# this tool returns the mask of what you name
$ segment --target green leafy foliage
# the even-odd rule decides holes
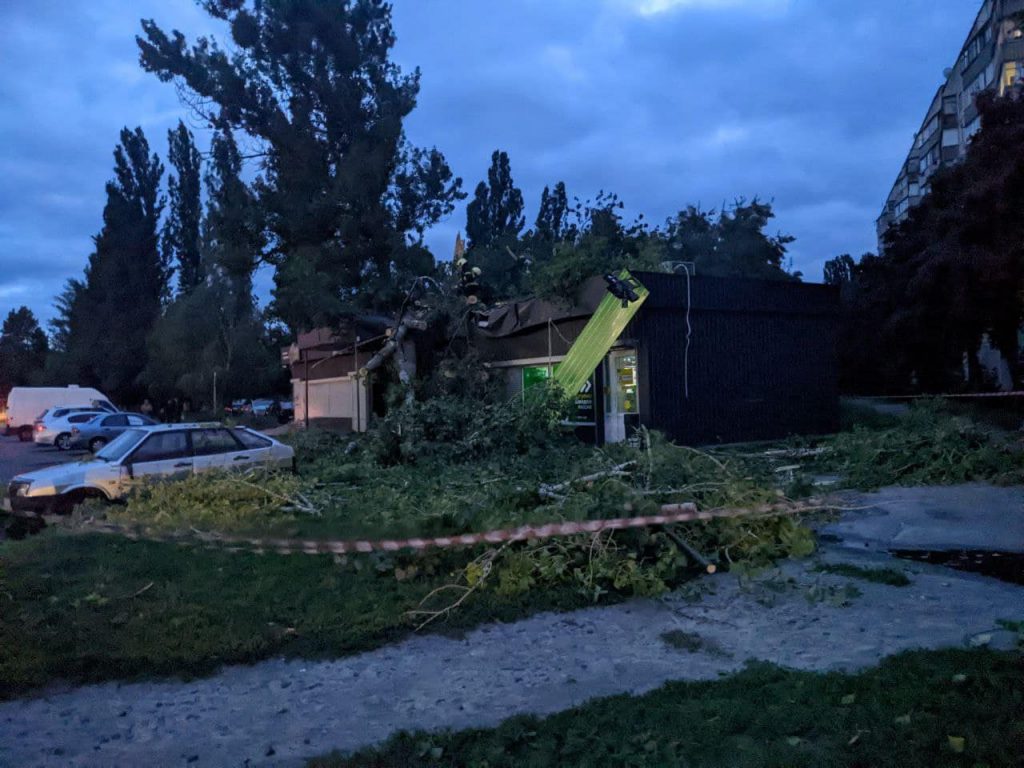
[[[349,756],[334,755],[310,761],[311,768],[381,768],[400,765],[415,768],[614,766],[654,767],[683,765],[730,766],[741,768],[848,766],[876,766],[880,768],[933,768],[937,766],[1014,766],[1024,752],[1024,685],[1019,655],[961,651],[917,652],[892,657],[876,668],[855,675],[825,674],[786,670],[766,664],[752,664],[738,674],[718,681],[672,683],[641,697],[619,696],[603,699],[543,719],[531,716],[513,717],[493,729],[435,733],[400,733],[382,746]],[[960,734],[962,754],[952,753],[948,734]],[[958,674],[961,684],[949,685]]]
[[[195,407],[213,409],[215,383],[217,404],[222,404],[233,398],[276,389],[280,375],[280,357],[264,322],[257,312],[248,287],[229,280],[221,273],[216,272],[203,283],[175,299],[156,322],[147,340],[148,363],[140,376],[150,394],[159,398],[187,396]]]
[[[541,233],[530,242],[534,253],[530,269],[529,287],[537,296],[573,301],[584,281],[593,276],[619,271],[624,268],[636,270],[658,269],[664,254],[659,245],[658,232],[651,233],[642,216],[627,225],[622,216],[624,205],[617,195],[601,191],[594,200],[578,201],[565,218],[569,223],[563,227],[561,239],[553,240]]]
[[[1019,482],[1022,475],[1021,453],[1011,445],[999,440],[992,431],[983,429],[969,419],[953,415],[940,403],[922,401],[917,403],[891,427],[879,429],[859,425],[828,440],[826,444],[830,450],[825,456],[823,467],[840,473],[849,485],[864,489],[890,485],[952,484],[980,480],[1000,482]]]
[[[283,472],[256,471],[252,472],[218,472],[196,475],[172,483],[161,482],[142,485],[134,494],[127,509],[116,507],[107,511],[112,520],[148,521],[163,528],[231,531],[268,529],[281,522],[289,522],[302,515],[319,515],[316,505],[319,496],[308,491],[298,476]]]

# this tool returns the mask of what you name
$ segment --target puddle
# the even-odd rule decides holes
[[[1003,552],[972,550],[927,551],[921,550],[891,550],[891,554],[899,558],[949,567],[958,570],[986,575],[1013,584],[1024,585],[1024,554]]]

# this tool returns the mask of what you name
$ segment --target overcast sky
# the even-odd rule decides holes
[[[423,69],[419,104],[406,126],[413,143],[440,147],[471,193],[497,147],[509,151],[515,181],[523,188],[531,224],[543,186],[564,179],[571,195],[588,198],[602,189],[618,193],[630,210],[658,223],[690,202],[716,208],[740,196],[771,199],[778,216],[772,228],[797,237],[790,250],[794,266],[818,282],[824,260],[844,251],[856,255],[875,248],[874,221],[945,67],[953,62],[981,2],[967,0],[395,0],[396,59],[402,67]],[[68,277],[80,276],[101,222],[105,182],[111,175],[113,150],[120,127],[142,125],[155,149],[165,156],[167,129],[186,115],[171,87],[139,69],[134,39],[141,17],[152,17],[163,27],[180,29],[188,36],[221,31],[189,0],[0,0],[0,101],[0,316],[25,303],[44,320],[52,316],[52,299]],[[436,257],[449,258],[455,233],[465,225],[462,208],[427,237]],[[264,273],[258,281],[265,294],[271,279]]]

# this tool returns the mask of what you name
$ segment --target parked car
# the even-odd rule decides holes
[[[118,410],[105,395],[96,389],[74,386],[66,387],[15,387],[11,389],[7,401],[7,421],[5,434],[10,435],[15,434],[23,441],[32,440],[35,420],[48,409],[63,406],[95,407],[99,409],[114,412]]]
[[[92,460],[57,465],[16,476],[8,486],[5,506],[19,517],[69,513],[76,503],[89,498],[113,501],[125,498],[133,488],[145,482],[181,479],[193,474],[218,469],[244,469],[259,466],[294,469],[294,449],[269,437],[244,427],[228,428],[216,422],[129,427],[98,451]]]
[[[276,414],[279,408],[279,401],[275,398],[259,398],[253,400],[251,404],[251,411],[254,416],[272,416]]]
[[[153,426],[159,423],[154,420],[139,413],[115,413],[94,416],[90,421],[72,428],[69,448],[88,448],[91,452],[95,453],[125,431],[131,427]]]
[[[72,442],[72,431],[75,427],[86,423],[106,412],[92,408],[54,408],[47,411],[41,419],[37,419],[34,426],[33,440],[36,445],[53,446],[63,451],[70,450]]]
[[[225,406],[225,415],[243,415],[252,413],[253,409],[253,402],[249,399],[237,399]]]
[[[283,400],[279,402],[278,421],[283,424],[290,421],[294,420],[294,405],[292,400]]]

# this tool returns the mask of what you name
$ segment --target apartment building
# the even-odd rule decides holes
[[[984,0],[954,65],[943,72],[945,80],[936,91],[876,224],[880,253],[885,232],[891,225],[903,221],[910,211],[929,191],[929,180],[939,168],[957,162],[965,155],[970,139],[980,128],[981,122],[975,99],[981,92],[992,89],[1001,95],[1021,83],[1024,73],[1024,0]]]

